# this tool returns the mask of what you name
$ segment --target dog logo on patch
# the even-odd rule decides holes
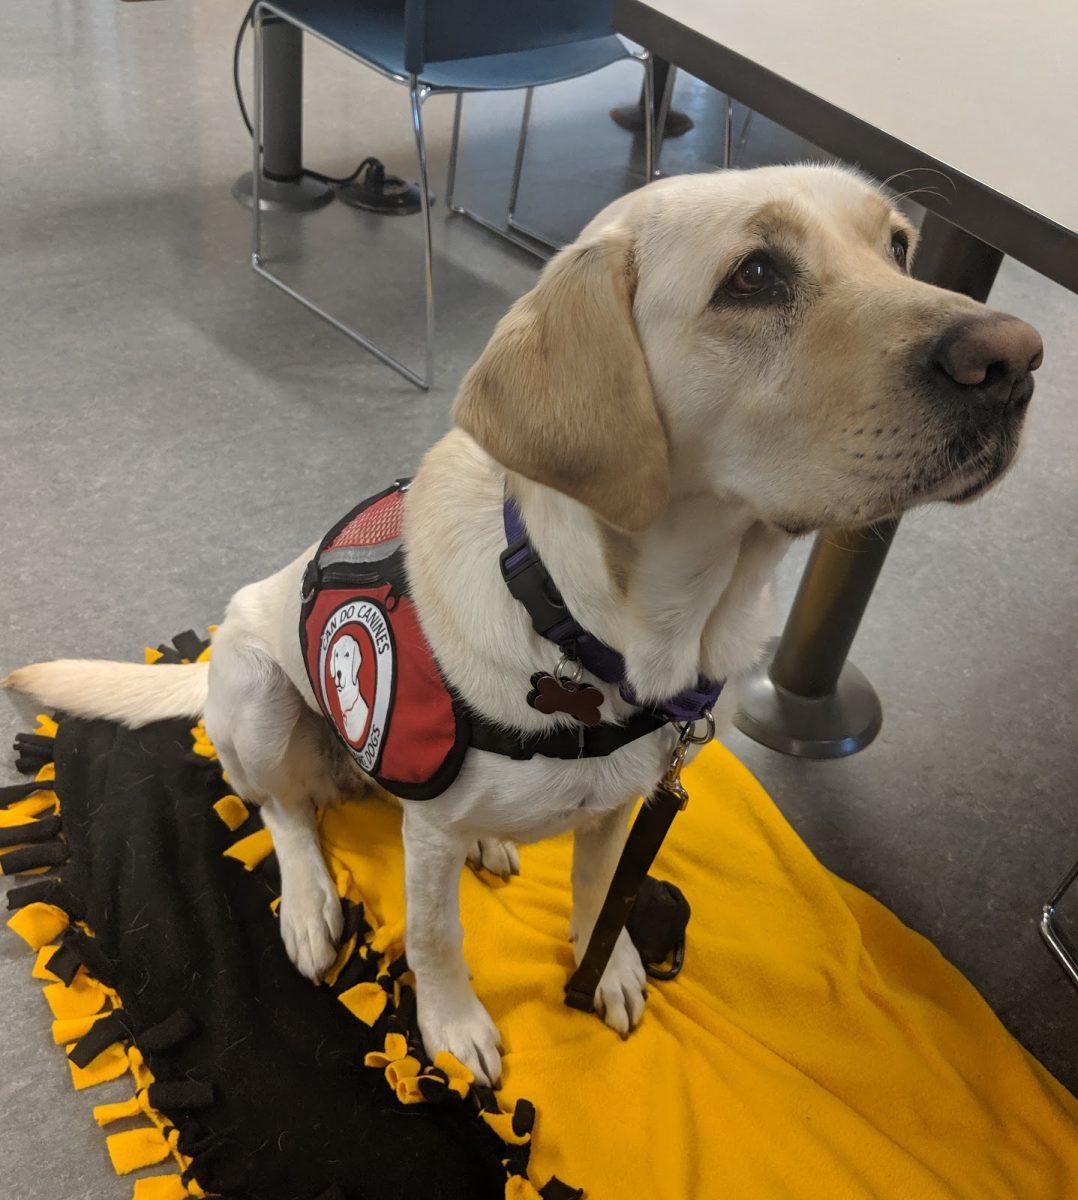
[[[369,773],[376,768],[384,742],[393,688],[394,654],[392,634],[386,614],[379,604],[365,599],[352,601],[339,606],[325,622],[320,641],[320,678],[323,706],[361,768]]]

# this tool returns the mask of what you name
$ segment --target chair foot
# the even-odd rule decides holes
[[[558,244],[554,243],[522,226],[514,220],[503,226],[489,220],[475,212],[458,205],[453,205],[450,210],[453,214],[467,219],[492,234],[545,262],[562,247]]]
[[[396,372],[419,389],[427,391],[431,385],[429,374],[425,377],[420,375],[383,350],[368,338],[338,319],[268,270],[262,257],[252,255],[252,266],[257,273],[375,357],[379,361]]]
[[[1078,879],[1078,862],[1076,862],[1067,873],[1043,907],[1039,926],[1041,935],[1046,944],[1058,960],[1071,983],[1078,989],[1078,961],[1072,948],[1063,938],[1056,922],[1057,907],[1065,895]]]

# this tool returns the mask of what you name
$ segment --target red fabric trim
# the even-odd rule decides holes
[[[402,533],[404,492],[396,490],[362,511],[340,531],[330,544],[322,549],[335,549],[345,547],[372,547],[398,539]]]

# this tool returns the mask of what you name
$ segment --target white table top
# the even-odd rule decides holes
[[[885,4],[878,0],[643,0],[648,6],[1071,231],[1078,230],[1078,0],[906,0]]]

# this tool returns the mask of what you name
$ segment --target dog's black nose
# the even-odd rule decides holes
[[[1002,313],[989,313],[950,327],[937,343],[932,354],[932,363],[962,389],[963,395],[996,408],[1027,402],[1032,394],[1031,372],[1040,367],[1043,357],[1042,339],[1035,329],[1020,319]]]

